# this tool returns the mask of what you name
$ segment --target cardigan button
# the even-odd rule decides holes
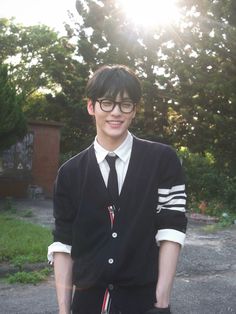
[[[110,284],[109,283],[108,288],[111,292],[114,288],[114,285],[113,284]]]
[[[108,261],[109,264],[113,264],[114,262],[114,261],[111,257]]]
[[[112,235],[113,238],[116,238],[117,237],[117,233],[115,232],[113,232]]]

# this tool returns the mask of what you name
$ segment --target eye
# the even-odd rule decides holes
[[[122,107],[125,108],[129,108],[133,106],[133,103],[130,101],[123,101],[122,103]]]
[[[103,106],[108,107],[113,106],[113,101],[109,100],[102,100],[102,104]]]

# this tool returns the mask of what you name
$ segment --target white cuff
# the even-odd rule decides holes
[[[48,251],[47,255],[48,261],[49,264],[53,264],[53,253],[56,252],[61,252],[71,254],[71,245],[64,244],[60,242],[54,242],[48,247]]]
[[[157,243],[161,242],[159,241],[165,241],[163,240],[175,242],[179,243],[183,248],[184,244],[184,243],[186,235],[185,233],[172,229],[160,229],[162,230],[158,230],[158,231],[155,238],[156,238]]]

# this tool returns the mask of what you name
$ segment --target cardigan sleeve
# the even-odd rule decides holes
[[[72,245],[72,227],[75,217],[75,211],[72,200],[71,195],[71,187],[70,180],[67,167],[66,169],[60,168],[54,185],[53,206],[53,210],[55,221],[55,228],[53,232],[54,242],[60,242],[67,245]]]
[[[180,161],[175,152],[172,148],[167,147],[167,151],[163,154],[161,163],[160,172],[161,172],[160,181],[158,187],[158,202],[156,210],[156,215],[157,229],[158,231],[156,237],[157,242],[165,240],[176,242],[182,245],[184,244],[185,234],[186,233],[187,219],[185,214],[186,208],[186,198],[184,177],[182,167]]]

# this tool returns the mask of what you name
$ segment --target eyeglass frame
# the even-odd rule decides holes
[[[125,114],[128,114],[134,111],[134,109],[137,104],[138,103],[135,103],[131,100],[130,99],[119,101],[121,102],[118,102],[108,98],[101,98],[103,99],[98,99],[94,102],[98,102],[100,106],[100,108],[103,112],[107,112],[108,113],[113,111],[117,104],[118,106],[120,111]],[[123,102],[125,102],[126,101],[130,101],[130,104],[131,102],[133,106],[131,111],[125,112],[122,110],[121,106]],[[105,100],[109,101],[113,103],[112,109],[108,111],[104,110],[102,107],[102,101],[103,101]]]

